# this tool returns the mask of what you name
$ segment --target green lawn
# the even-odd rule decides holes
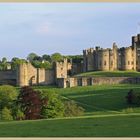
[[[61,88],[46,88],[44,87],[44,90],[54,91],[64,97],[70,100],[74,100],[75,101],[84,108],[85,108],[85,115],[89,115],[114,113],[131,112],[140,112],[140,108],[135,106],[131,109],[128,108],[130,108],[128,104],[127,105],[125,97],[130,89],[133,89],[137,91],[140,91],[140,85],[128,84],[121,84],[119,85],[98,85],[82,87],[76,87],[63,89]],[[43,89],[42,87],[36,87],[36,89]]]
[[[115,136],[124,137],[133,137],[140,136],[140,107],[132,106],[130,107],[126,102],[125,97],[130,89],[133,89],[140,92],[140,85],[126,85],[120,84],[122,85],[101,85],[82,87],[77,87],[64,89],[53,87],[48,87],[42,86],[33,88],[41,90],[43,89],[50,92],[54,91],[58,94],[64,98],[75,101],[80,105],[85,108],[85,112],[84,116],[80,116],[76,118],[69,118],[51,119],[47,120],[25,121],[18,121],[4,122],[0,122],[0,136],[3,137],[66,137],[64,136],[71,137],[106,137],[104,136],[111,137]]]
[[[30,121],[26,121],[4,122],[0,122],[0,136],[3,137],[54,137],[106,137],[136,137],[140,136],[140,115],[131,115],[129,114],[125,116],[116,116],[90,117],[81,118],[61,119],[48,120]]]
[[[140,72],[134,71],[94,71],[90,72],[83,73],[76,75],[77,76],[87,76],[102,77],[140,77]]]

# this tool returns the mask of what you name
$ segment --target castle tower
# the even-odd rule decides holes
[[[28,74],[27,69],[27,65],[25,62],[24,64],[20,64],[17,69],[17,85],[20,86],[28,86],[29,85],[28,80]]]
[[[113,70],[117,70],[118,68],[118,48],[116,44],[117,43],[113,43]]]
[[[67,78],[68,64],[66,57],[63,61],[64,62],[56,62],[55,65],[55,78]]]

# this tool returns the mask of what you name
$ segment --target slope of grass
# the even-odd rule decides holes
[[[92,72],[87,72],[76,75],[77,76],[87,76],[102,77],[140,77],[140,72],[134,71],[90,71]]]
[[[127,84],[123,84],[119,85],[98,85],[82,87],[76,87],[63,89],[57,88],[43,88],[50,91],[49,92],[52,90],[64,97],[70,100],[74,100],[75,101],[81,106],[84,108],[85,108],[85,115],[105,114],[110,113],[116,113],[125,112],[129,111],[129,105],[126,102],[126,98],[125,98],[127,94],[130,89],[133,89],[137,91],[140,91],[140,86],[138,85],[134,85],[130,84],[126,85]],[[130,111],[133,112],[140,112],[140,108],[135,106],[131,106],[133,107]],[[43,89],[40,87],[36,87],[36,89]]]
[[[127,114],[129,115],[119,116],[114,116],[96,117],[92,117],[65,119],[44,120],[32,121],[24,121],[4,122],[0,122],[0,136],[3,137],[54,137],[107,137],[115,137],[119,136],[124,137],[133,137],[140,136],[140,125],[139,127],[140,119],[140,115],[133,115]]]
[[[65,98],[69,100],[74,100],[80,105],[85,108],[85,112],[84,116],[80,116],[76,118],[69,118],[53,119],[47,120],[25,121],[18,121],[4,122],[0,122],[0,137],[114,137],[133,137],[140,136],[140,107],[133,106],[129,106],[126,102],[125,97],[130,89],[133,89],[140,92],[140,85],[126,85],[120,84],[122,85],[101,85],[82,87],[78,87],[63,89],[49,86],[49,87],[44,86],[40,86],[34,87],[35,89],[44,90],[51,92],[53,91]]]

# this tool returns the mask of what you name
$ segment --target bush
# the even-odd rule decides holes
[[[25,116],[25,119],[30,119],[28,120],[35,119],[40,119],[41,117],[41,115],[42,101],[40,97],[40,92],[38,91],[33,90],[32,88],[28,86],[25,86],[21,88],[20,93],[18,97],[18,104],[21,108],[22,112],[24,112]]]
[[[10,108],[13,102],[13,101],[17,99],[17,94],[18,96],[17,89],[16,91],[15,87],[8,85],[2,85],[4,86],[0,86],[0,106],[2,110],[4,107],[9,107]]]
[[[11,111],[6,107],[5,106],[2,110],[1,117],[2,120],[13,120],[13,118],[11,114]]]
[[[131,89],[128,93],[127,97],[126,95],[127,103],[129,104],[133,104],[140,105],[140,93],[135,91]]]
[[[46,90],[42,90],[41,97],[43,99],[47,98],[48,99],[47,104],[44,104],[42,108],[42,113],[41,113],[43,118],[50,118],[63,117],[64,115],[64,105],[59,95],[52,91],[47,90],[46,92]]]
[[[76,116],[80,116],[84,114],[84,108],[81,107],[76,104],[76,102],[72,101],[65,101],[64,106],[65,104],[65,107],[64,116],[69,117]]]

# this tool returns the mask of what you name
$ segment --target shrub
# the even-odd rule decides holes
[[[60,96],[54,92],[52,91],[47,90],[46,92],[46,90],[42,90],[41,96],[43,100],[44,99],[47,98],[48,100],[47,104],[44,104],[42,108],[42,113],[41,113],[43,118],[50,118],[63,117],[64,113],[64,105],[62,101]]]
[[[18,101],[20,106],[21,106],[21,110],[23,111],[25,115],[25,119],[40,119],[41,117],[41,115],[42,101],[40,97],[40,92],[38,91],[33,90],[31,87],[27,86],[23,87],[22,87],[20,91],[20,93],[18,97]]]
[[[17,99],[17,94],[18,96],[17,89],[16,91],[15,87],[8,85],[2,85],[4,86],[0,86],[0,106],[2,110],[4,107],[11,107],[11,106],[13,102],[13,101]]]
[[[84,108],[81,107],[76,104],[76,102],[72,101],[65,101],[64,106],[65,104],[65,107],[64,116],[69,117],[76,116],[80,116],[84,114]]]
[[[132,88],[128,93],[127,97],[126,95],[127,103],[129,104],[133,104],[140,105],[140,93],[132,90]]]
[[[11,111],[6,107],[5,106],[2,110],[1,117],[2,120],[13,120],[13,118],[11,114]]]

